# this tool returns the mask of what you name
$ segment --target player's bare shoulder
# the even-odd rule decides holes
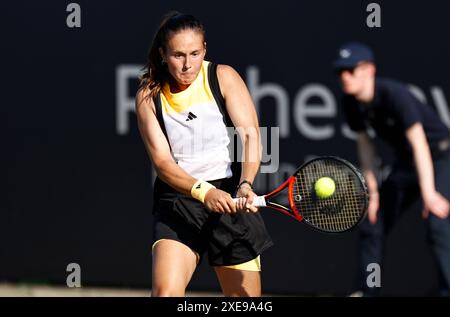
[[[232,91],[237,87],[244,84],[244,83],[241,77],[237,71],[231,66],[223,64],[218,64],[217,69],[217,75],[221,90],[225,97],[227,91]]]
[[[238,73],[232,66],[224,64],[218,64],[217,67],[217,74],[219,81],[223,80],[227,80],[235,78],[240,78],[240,76]]]
[[[155,114],[155,107],[152,97],[151,99],[150,91],[146,88],[141,88],[137,91],[136,95],[135,104],[136,115],[137,113],[138,118],[143,119],[147,116],[152,113]]]
[[[236,71],[232,66],[224,64],[218,64],[217,67],[217,72],[218,76],[223,76],[229,74],[236,73]]]

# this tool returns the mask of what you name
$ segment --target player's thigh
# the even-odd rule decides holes
[[[164,239],[157,242],[153,249],[152,283],[152,296],[184,296],[184,292],[196,268],[197,262],[197,256],[195,252],[183,243],[174,240]]]
[[[235,269],[219,266],[215,267],[215,271],[217,275],[222,289],[225,296],[245,296],[256,297],[261,296],[261,275],[259,271],[250,271]]]

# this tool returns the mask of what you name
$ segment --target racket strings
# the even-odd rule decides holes
[[[365,212],[367,201],[367,196],[365,187],[356,172],[342,162],[332,159],[314,161],[300,169],[295,176],[295,183],[293,190],[294,200],[296,207],[307,222],[319,229],[330,232],[340,232],[348,230],[358,223]],[[315,195],[314,186],[316,181],[322,177],[329,177],[333,179],[336,186],[334,194],[325,199],[321,199]]]

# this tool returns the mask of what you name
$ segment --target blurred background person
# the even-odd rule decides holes
[[[412,95],[405,84],[392,79],[376,77],[376,66],[373,52],[368,46],[355,42],[343,45],[338,52],[338,56],[333,65],[334,69],[338,75],[343,93],[342,106],[345,117],[351,129],[357,133],[358,156],[369,188],[370,197],[368,216],[360,228],[358,284],[363,296],[376,296],[380,294],[380,287],[367,287],[367,266],[371,263],[382,264],[383,252],[385,237],[404,211],[421,197],[423,204],[423,215],[427,223],[427,237],[438,265],[440,295],[449,296],[450,274],[450,221],[449,217],[450,181],[450,132],[430,106],[422,103]],[[379,185],[375,174],[373,160],[376,155],[373,141],[367,132],[370,128],[384,141],[392,147],[395,158],[390,175]]]

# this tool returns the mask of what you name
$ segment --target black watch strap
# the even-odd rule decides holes
[[[242,185],[244,184],[248,184],[253,191],[253,187],[252,183],[246,180],[244,180],[238,185],[237,189],[239,190]]]

